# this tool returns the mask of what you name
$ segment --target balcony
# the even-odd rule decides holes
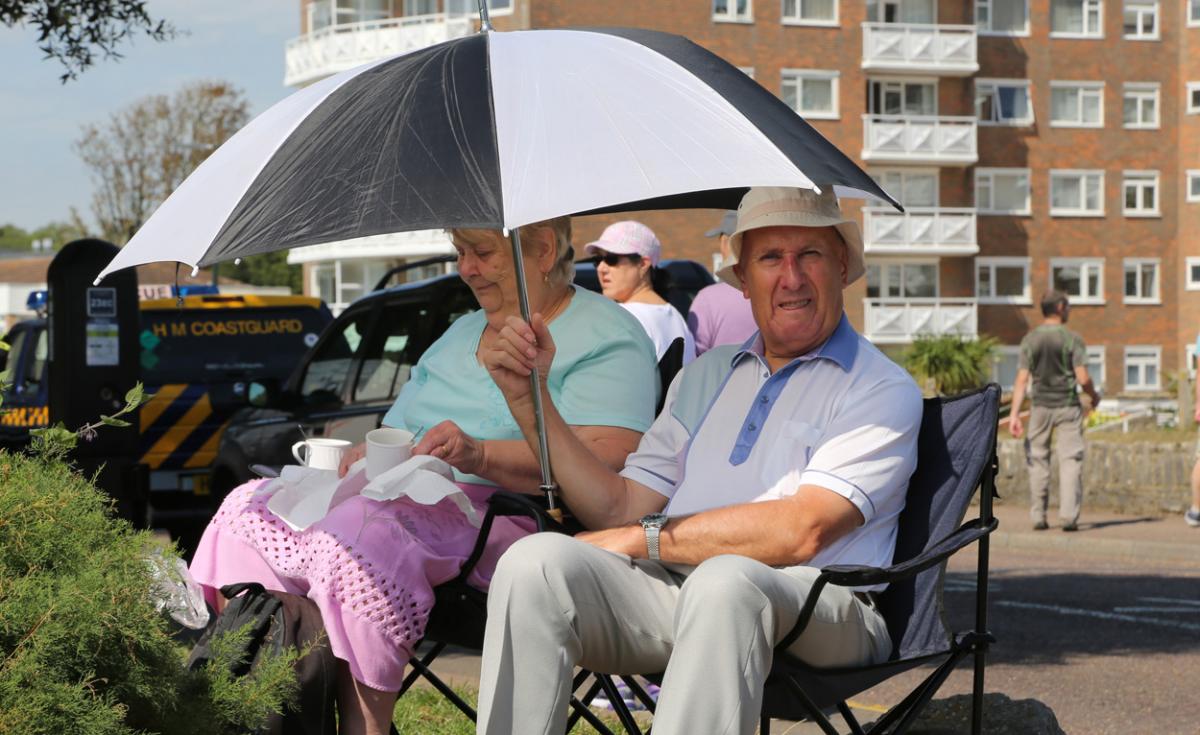
[[[974,25],[947,25],[888,23],[864,23],[862,68],[870,72],[931,74],[945,76],[967,76],[979,71],[977,56],[976,29]]]
[[[977,254],[979,250],[976,233],[976,214],[974,208],[924,207],[910,207],[903,214],[891,208],[868,207],[863,209],[864,223],[863,229],[865,252],[869,254],[893,254],[933,256],[960,256]]]
[[[882,163],[967,166],[977,162],[977,121],[975,117],[964,116],[880,115],[864,114],[864,144],[861,158],[868,163]]]
[[[466,15],[431,14],[427,15],[390,18],[329,25],[287,42],[285,54],[285,85],[298,87],[307,85],[332,75],[360,65],[468,35],[474,31],[473,19]]]
[[[977,305],[974,299],[911,298],[905,299],[869,299],[864,299],[864,313],[865,337],[877,344],[900,344],[912,342],[917,336],[959,335],[968,338],[975,338],[977,334]]]

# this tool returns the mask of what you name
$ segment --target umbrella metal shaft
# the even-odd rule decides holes
[[[542,482],[540,488],[546,495],[549,510],[552,517],[558,517],[559,513],[556,508],[555,487],[552,476],[540,385],[539,372],[535,364],[530,375],[531,388],[534,402],[535,422],[538,437],[540,470]],[[510,231],[510,239],[512,247],[518,291],[519,307],[522,318],[528,323],[531,318],[519,231],[515,228]]]

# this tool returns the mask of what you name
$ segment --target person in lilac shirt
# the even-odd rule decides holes
[[[719,282],[701,289],[692,303],[687,318],[687,324],[693,335],[697,356],[713,347],[724,344],[741,344],[757,331],[749,301],[741,291],[723,282]],[[722,258],[722,268],[731,255],[730,238],[736,228],[736,211],[727,211],[719,226],[705,233],[706,237],[720,236],[720,250]]]

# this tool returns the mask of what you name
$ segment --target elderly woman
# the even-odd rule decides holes
[[[660,359],[676,338],[684,339],[683,365],[688,364],[696,357],[694,339],[681,314],[658,294],[655,284],[662,272],[658,268],[661,251],[660,241],[649,227],[634,221],[621,221],[606,227],[599,239],[585,246],[586,252],[597,257],[597,272],[603,294],[617,302],[637,318],[655,345],[656,359]]]
[[[457,576],[478,532],[450,500],[428,507],[404,498],[382,502],[356,496],[334,507],[325,518],[299,534],[267,510],[265,495],[255,492],[262,482],[251,482],[231,492],[206,530],[190,569],[215,604],[219,586],[240,581],[258,581],[268,588],[308,595],[320,607],[333,653],[345,662],[338,699],[342,733],[385,733],[408,660],[423,634],[434,598],[432,588]],[[540,483],[539,465],[499,391],[480,362],[480,356],[492,346],[507,317],[519,314],[514,261],[507,241],[498,231],[456,230],[451,232],[461,275],[482,309],[459,319],[421,357],[383,424],[421,433],[413,452],[439,457],[455,468],[458,484],[482,514],[486,499],[497,487],[535,493]],[[548,378],[551,394],[575,433],[607,464],[618,469],[653,420],[655,360],[652,347],[636,320],[601,296],[572,286],[573,269],[569,219],[562,218],[521,228],[530,307],[547,321],[560,351]],[[502,518],[493,527],[486,552],[469,581],[486,589],[497,559],[510,544],[533,529],[522,521]]]

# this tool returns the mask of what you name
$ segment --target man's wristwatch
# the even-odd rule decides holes
[[[665,514],[659,513],[652,513],[644,516],[639,521],[645,532],[646,537],[648,558],[655,561],[660,560],[660,556],[659,539],[661,530],[667,524],[668,518]]]

